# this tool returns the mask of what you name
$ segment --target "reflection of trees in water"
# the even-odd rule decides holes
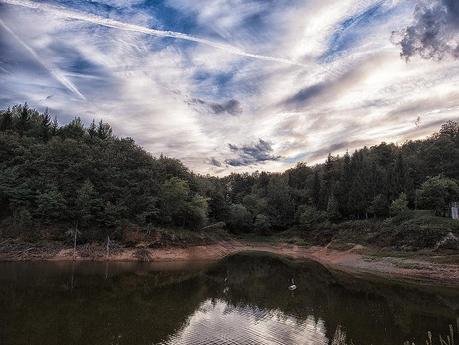
[[[129,273],[115,276],[106,280],[103,270],[97,274],[80,276],[75,273],[73,290],[70,289],[71,271],[51,277],[45,280],[39,278],[29,283],[1,285],[0,294],[0,321],[3,331],[0,335],[0,343],[11,344],[105,344],[150,344],[159,342],[179,330],[206,297],[206,288],[202,280],[198,277],[199,272],[154,272],[141,275]]]
[[[319,264],[313,262],[299,263],[267,255],[240,254],[223,260],[210,268],[195,270],[136,271],[132,269],[117,271],[112,267],[90,265],[83,275],[77,264],[73,275],[70,265],[12,265],[9,271],[0,266],[0,343],[11,344],[155,344],[185,332],[196,319],[196,315],[206,315],[200,308],[209,304],[214,306],[219,317],[227,315],[268,325],[279,332],[283,330],[275,321],[301,328],[311,325],[319,325],[328,339],[345,336],[356,344],[401,344],[410,336],[424,337],[426,331],[431,329],[434,334],[445,333],[447,325],[455,321],[454,305],[458,295],[447,291],[421,290],[412,286],[392,285],[386,282],[372,282],[351,278],[344,274],[331,273]],[[294,292],[287,290],[293,276],[298,287]]]
[[[237,307],[252,306],[266,310],[279,310],[288,315],[293,315],[300,321],[312,315],[316,319],[324,319],[328,338],[332,339],[338,326],[357,344],[378,344],[386,343],[401,344],[408,337],[414,336],[424,339],[427,330],[443,331],[448,324],[455,320],[455,312],[444,301],[457,299],[458,295],[453,291],[441,291],[442,297],[434,290],[421,290],[417,287],[391,284],[387,282],[374,282],[352,278],[344,274],[331,273],[319,264],[313,262],[295,263],[269,256],[238,255],[227,259],[208,273],[212,280],[221,283],[222,279],[227,276],[228,291],[222,294],[222,289],[214,289],[215,296],[224,300],[230,305]],[[298,290],[293,293],[287,290],[289,280],[294,275]]]

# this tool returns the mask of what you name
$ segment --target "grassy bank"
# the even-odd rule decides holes
[[[272,244],[286,243],[301,246],[320,246],[335,250],[344,251],[360,246],[365,247],[367,253],[378,257],[391,256],[402,257],[423,256],[430,257],[440,263],[459,263],[459,222],[452,219],[435,216],[431,211],[413,211],[403,218],[391,218],[383,221],[374,219],[348,221],[337,223],[327,222],[308,228],[293,227],[284,232],[261,234],[253,232],[241,233],[234,233],[225,228],[225,223],[219,223],[196,230],[191,230],[183,228],[143,227],[128,225],[120,227],[115,237],[91,237],[92,233],[100,235],[104,230],[98,228],[86,231],[84,235],[77,233],[76,242],[77,247],[105,247],[108,240],[113,248],[183,248],[192,246],[213,244],[223,241],[235,240],[247,243]],[[53,247],[63,248],[73,247],[75,238],[69,224],[53,225],[21,232],[19,236],[11,228],[1,231],[0,251],[11,250],[4,245],[18,243],[27,243],[31,246],[40,247],[43,251]],[[16,251],[21,252],[24,246],[19,246]]]

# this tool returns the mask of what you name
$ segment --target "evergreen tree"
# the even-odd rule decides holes
[[[10,109],[9,107],[7,110],[0,114],[0,131],[5,131],[13,129],[13,115]]]
[[[60,128],[60,133],[64,138],[68,138],[77,139],[84,137],[85,131],[84,125],[80,117],[75,117],[70,123]]]
[[[105,140],[111,137],[112,135],[112,129],[110,125],[106,123],[102,123],[104,122],[101,120],[100,121],[97,128],[97,135],[99,139]]]
[[[388,216],[389,214],[389,204],[387,198],[384,194],[378,194],[371,203],[369,211],[376,217],[383,218]]]
[[[96,127],[95,120],[93,119],[88,129],[88,133],[90,137],[91,138],[92,138],[96,137],[97,133],[97,129]]]
[[[52,125],[51,121],[51,117],[49,113],[48,108],[46,108],[45,112],[40,116],[41,122],[41,127],[40,125],[41,132],[41,136],[43,139],[44,140],[48,140],[50,136],[51,128]]]
[[[25,106],[16,106],[0,112],[0,223],[15,229],[18,235],[26,231],[22,226],[29,223],[28,230],[39,224],[61,225],[74,229],[77,220],[82,236],[78,240],[112,237],[124,223],[150,229],[154,226],[181,226],[195,230],[208,222],[207,217],[212,222],[225,221],[229,230],[265,233],[290,229],[294,227],[324,231],[328,217],[333,220],[365,218],[368,212],[379,218],[387,217],[392,200],[392,213],[415,207],[415,190],[419,190],[419,207],[434,210],[437,215],[448,215],[449,202],[458,200],[457,184],[459,177],[459,133],[457,123],[449,122],[437,133],[423,140],[410,141],[400,146],[385,143],[356,151],[352,156],[346,153],[343,157],[329,155],[326,161],[311,168],[301,163],[283,173],[256,172],[230,175],[220,178],[194,174],[178,160],[162,156],[155,158],[136,144],[132,139],[113,136],[110,127],[102,122],[97,125],[94,120],[86,129],[81,119],[76,118],[64,126],[59,126],[56,118],[51,123],[49,112],[40,113]]]
[[[18,108],[19,114],[19,116],[17,120],[16,126],[18,133],[22,136],[29,128],[30,122],[29,124],[30,119],[29,108],[27,104],[27,103],[23,104],[25,105]]]
[[[314,177],[312,189],[312,202],[314,206],[318,208],[319,206],[320,200],[321,186],[321,182],[318,171],[316,170],[314,173]]]
[[[327,213],[330,220],[334,220],[335,221],[341,218],[341,216],[339,212],[339,205],[337,200],[333,193],[332,193],[328,199],[327,209]]]
[[[57,118],[57,116],[55,116],[54,119],[51,124],[50,129],[50,135],[52,136],[56,136],[58,131],[59,125]]]
[[[392,217],[404,217],[407,213],[409,209],[408,208],[408,202],[407,197],[405,193],[401,193],[398,198],[391,203],[390,209],[390,213]]]
[[[94,186],[88,178],[83,184],[79,190],[77,190],[75,204],[76,218],[81,226],[85,226],[89,224],[93,219],[96,214],[98,214],[102,207],[102,203]]]
[[[36,200],[37,206],[37,213],[42,220],[49,223],[49,222],[57,220],[61,218],[65,218],[66,208],[67,210],[66,201],[60,192],[54,187],[50,187],[48,190],[38,195]]]

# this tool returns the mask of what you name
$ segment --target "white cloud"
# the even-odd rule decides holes
[[[446,59],[440,63],[413,58],[409,65],[399,58],[399,48],[390,43],[390,32],[408,23],[413,9],[413,1],[402,2],[367,0],[325,1],[321,0],[280,2],[229,0],[209,0],[205,6],[192,0],[171,0],[166,3],[184,15],[190,34],[175,31],[170,22],[161,23],[161,13],[151,6],[142,8],[141,1],[117,1],[110,18],[89,8],[90,15],[63,7],[21,0],[1,0],[22,6],[2,5],[1,18],[53,71],[58,71],[59,79],[39,69],[23,45],[2,35],[3,43],[11,48],[0,53],[0,80],[7,88],[2,87],[2,106],[25,101],[39,107],[48,107],[66,115],[80,115],[88,122],[95,116],[111,123],[119,135],[132,137],[155,155],[162,153],[181,159],[195,171],[225,174],[230,172],[263,169],[279,171],[287,168],[300,159],[315,162],[325,157],[329,151],[336,153],[385,140],[401,141],[423,135],[437,126],[439,121],[457,117],[459,74],[457,63]],[[270,142],[274,159],[243,167],[211,165],[210,156],[222,163],[234,156],[228,145],[245,146],[261,140]],[[233,100],[238,102],[238,111],[233,113],[212,111],[212,104],[225,104]],[[309,98],[292,108],[286,101],[295,96]],[[123,18],[119,8],[135,12],[135,17]],[[423,126],[416,127],[413,122],[420,115]],[[164,31],[151,30],[152,23]],[[88,100],[79,99],[76,90]],[[301,62],[300,67],[290,62]]]

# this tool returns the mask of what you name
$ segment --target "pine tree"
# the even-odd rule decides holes
[[[338,194],[337,198],[339,202],[339,208],[342,215],[346,216],[350,213],[348,204],[349,198],[349,194],[352,184],[352,183],[351,160],[350,156],[348,152],[346,152],[343,159],[343,164],[342,169],[339,186],[337,190],[337,194]]]
[[[20,109],[19,116],[17,122],[16,127],[21,137],[29,128],[30,124],[30,117],[29,108],[27,103],[26,102],[23,106],[18,109]]]
[[[393,183],[392,187],[392,191],[393,195],[398,195],[402,192],[406,192],[406,175],[407,173],[405,164],[402,153],[400,152],[399,152],[396,157],[394,165],[392,183]]]
[[[341,218],[341,216],[339,210],[339,204],[336,198],[333,193],[328,197],[327,211],[328,217],[332,220],[337,220]]]
[[[41,135],[44,140],[46,140],[49,138],[51,130],[52,123],[51,122],[51,117],[50,117],[48,108],[46,108],[45,112],[40,116],[41,122],[40,127],[41,131]]]
[[[100,121],[97,128],[97,135],[100,139],[105,140],[111,137],[112,135],[112,129],[110,125],[106,123],[102,123],[104,122],[101,120]]]
[[[314,177],[312,189],[312,202],[315,207],[318,208],[320,201],[321,183],[318,171],[316,170],[314,174]]]
[[[9,130],[13,128],[13,115],[9,107],[6,111],[1,114],[0,121],[0,131],[4,131]]]
[[[328,203],[328,198],[333,191],[336,178],[335,163],[335,159],[330,152],[325,163],[323,171],[324,171],[323,177],[322,196],[324,197],[322,201],[323,205],[325,209]]]
[[[88,133],[90,137],[90,138],[94,138],[97,134],[96,123],[95,125],[95,120],[93,119],[89,128],[88,129]]]
[[[102,209],[102,201],[98,198],[98,194],[93,185],[91,181],[88,178],[83,184],[76,194],[77,194],[75,203],[76,217],[80,224],[84,226],[88,224],[94,216],[98,212]]]
[[[55,116],[54,119],[51,124],[50,128],[50,132],[51,136],[56,136],[59,128],[59,124],[57,118],[57,116]]]

